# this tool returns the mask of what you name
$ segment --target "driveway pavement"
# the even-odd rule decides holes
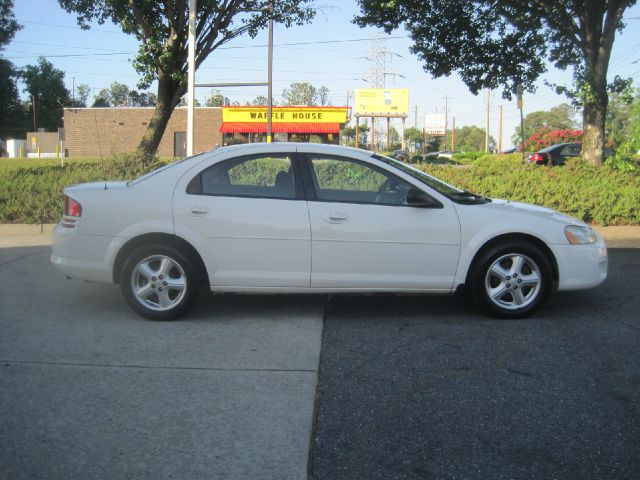
[[[210,295],[198,302],[186,321],[168,323],[145,321],[131,312],[122,299],[118,287],[68,281],[49,264],[50,247],[0,248],[0,477],[10,479],[71,479],[114,478],[185,479],[306,478],[324,306],[324,297],[302,297]]]
[[[640,446],[638,376],[637,275],[640,251],[611,251],[611,277],[602,289],[556,295],[539,317],[519,322],[501,322],[480,318],[476,311],[448,297],[331,297],[325,326],[321,383],[316,397],[325,297],[205,295],[186,320],[174,323],[156,323],[140,319],[127,308],[117,287],[68,281],[49,264],[51,226],[0,226],[0,478],[88,479],[93,478],[306,479],[314,403],[317,397],[317,427],[309,470],[315,478],[548,478],[559,475],[637,477]],[[611,247],[640,247],[640,226],[599,229]]]
[[[640,250],[610,250],[610,277],[602,287],[587,291],[554,293],[547,305],[530,318],[516,321],[501,321],[479,315],[474,309],[452,297],[364,297],[332,296],[325,317],[320,378],[311,471],[315,480],[462,479],[640,479],[640,296],[638,289]]]

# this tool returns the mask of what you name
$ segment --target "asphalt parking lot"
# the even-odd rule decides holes
[[[324,306],[323,297],[235,296],[206,296],[182,322],[149,322],[132,313],[122,299],[118,287],[66,280],[49,262],[50,247],[0,248],[0,479],[86,480],[91,479],[300,479],[306,477]]]
[[[332,296],[325,318],[316,422],[310,471],[314,479],[569,479],[640,479],[640,296],[639,292],[640,250],[610,250],[610,277],[602,287],[589,291],[556,293],[546,307],[532,318],[518,321],[501,321],[479,316],[472,308],[451,298]]]
[[[319,479],[528,478],[640,478],[640,296],[637,290],[640,250],[610,250],[610,277],[602,287],[590,291],[557,293],[540,313],[528,320],[499,321],[484,317],[456,298],[405,296],[205,296],[184,321],[159,323],[142,320],[129,310],[116,287],[65,280],[49,263],[50,246],[0,248],[0,478],[85,479],[89,478],[210,479]]]

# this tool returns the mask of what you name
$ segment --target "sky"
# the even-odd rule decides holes
[[[388,35],[374,28],[361,28],[350,22],[358,12],[355,0],[317,0],[322,7],[313,22],[301,27],[286,28],[280,25],[274,27],[274,53],[273,94],[276,102],[292,81],[308,81],[317,87],[324,85],[329,89],[331,104],[336,105],[354,105],[353,89],[370,87],[366,81],[371,69],[370,55],[375,37],[379,37],[379,47],[387,51],[385,70],[387,88],[408,88],[410,92],[410,113],[405,126],[414,126],[416,106],[418,128],[422,127],[425,114],[444,113],[446,97],[450,126],[453,116],[457,127],[472,125],[485,127],[486,95],[473,96],[457,75],[435,79],[423,70],[421,62],[409,50],[412,43],[405,30],[398,30]],[[70,91],[74,85],[88,84],[95,93],[116,81],[136,89],[139,76],[130,63],[138,48],[137,41],[112,24],[96,25],[89,30],[80,30],[73,14],[66,13],[55,0],[15,0],[14,14],[23,28],[1,54],[19,67],[36,63],[39,56],[44,56],[57,68],[65,72],[65,82]],[[196,73],[196,83],[241,82],[261,82],[267,80],[267,34],[265,29],[254,40],[247,36],[235,39],[211,54]],[[609,71],[610,80],[616,75],[633,78],[636,86],[640,81],[640,6],[636,5],[625,12],[627,28],[616,36]],[[536,93],[524,93],[524,114],[554,107],[568,100],[544,85],[543,79],[559,84],[571,85],[571,71],[561,72],[549,65],[549,71],[540,79]],[[493,91],[490,112],[490,134],[498,139],[498,108],[503,104],[503,149],[511,146],[511,138],[519,121],[519,112],[514,101],[503,100],[499,91]],[[266,93],[266,87],[236,87],[221,90],[223,95],[242,104]],[[202,103],[210,90],[199,88],[195,94]]]

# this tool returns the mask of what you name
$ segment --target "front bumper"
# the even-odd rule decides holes
[[[608,258],[606,245],[603,240],[600,240],[594,244],[580,245],[553,245],[554,254],[558,264],[559,274],[558,290],[574,290],[590,288],[600,285],[607,278],[608,268]]]

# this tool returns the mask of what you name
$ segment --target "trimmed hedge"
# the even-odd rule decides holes
[[[23,160],[19,162],[12,159],[1,159],[0,164],[0,223],[54,223],[60,220],[63,207],[63,188],[68,185],[103,180],[126,180],[135,178],[167,162],[154,157],[147,159],[133,155],[123,155],[104,160],[90,159],[83,159],[75,161],[66,161],[65,167],[60,167],[60,160]]]
[[[597,168],[589,165],[581,158],[572,159],[563,167],[546,167],[526,164],[522,164],[521,155],[486,156],[481,157],[469,168],[455,168],[421,164],[419,168],[455,186],[487,196],[529,203],[548,207],[575,217],[589,223],[604,225],[640,225],[640,181],[636,174],[624,173],[608,167]]]
[[[565,167],[544,167],[522,164],[521,155],[495,156],[487,155],[480,157],[470,166],[459,167],[446,165],[420,164],[419,168],[451,184],[483,195],[546,206],[573,216],[586,222],[604,225],[640,225],[640,182],[636,173],[625,173],[609,167],[594,168],[581,159],[570,160]],[[55,162],[36,163],[26,167],[24,163],[0,161],[0,223],[55,223],[61,218],[63,199],[63,186],[90,181],[132,179],[168,162],[157,158],[146,159],[134,156],[119,156],[103,161],[84,160],[67,162],[64,168]],[[363,173],[355,171],[343,182],[346,186]],[[331,179],[334,174],[328,164],[321,174]]]

